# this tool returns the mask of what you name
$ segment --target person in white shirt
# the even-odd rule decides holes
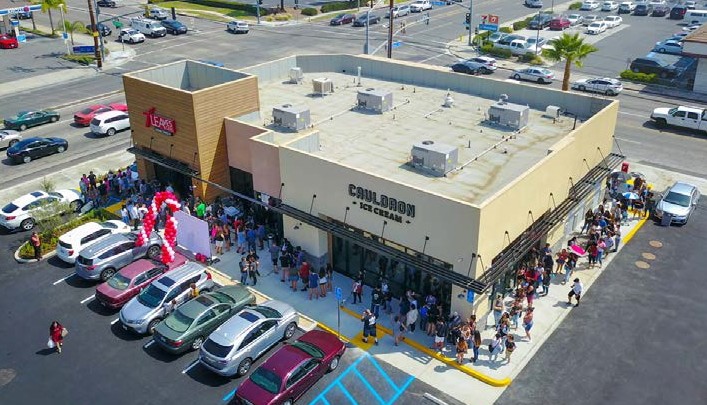
[[[578,277],[573,280],[573,284],[571,289],[568,295],[568,302],[571,306],[572,302],[572,297],[575,297],[577,302],[575,306],[576,307],[578,307],[583,291],[583,285]]]

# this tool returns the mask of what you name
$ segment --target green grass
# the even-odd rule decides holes
[[[220,18],[216,15],[208,12],[213,12],[222,14],[228,17],[234,18],[251,17],[252,15],[246,11],[229,9],[230,8],[213,7],[179,1],[165,1],[158,4],[161,7],[167,9],[174,7],[178,11],[182,10],[203,18],[220,21],[231,21],[227,18]]]

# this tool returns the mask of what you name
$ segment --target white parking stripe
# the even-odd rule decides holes
[[[144,345],[143,344],[143,349],[146,349],[151,346],[154,342],[154,341],[152,338],[149,342]]]
[[[63,282],[69,278],[73,277],[75,274],[76,273],[72,273],[67,276],[60,279],[54,282],[53,285],[56,285]]]
[[[92,295],[86,298],[79,303],[83,304],[94,299],[95,298],[95,294],[93,295]]]
[[[185,374],[191,369],[199,363],[198,359],[196,360],[195,360],[186,368],[182,371],[182,374]]]
[[[113,321],[111,321],[110,325],[113,325],[119,321],[119,318],[114,319]]]

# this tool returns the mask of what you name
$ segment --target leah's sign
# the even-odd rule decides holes
[[[348,192],[350,196],[358,199],[357,203],[361,209],[365,210],[400,223],[404,222],[409,224],[411,218],[415,218],[415,205],[406,202],[402,200],[361,187],[354,184],[348,184]],[[408,217],[409,219],[403,220],[403,217]]]
[[[171,136],[176,133],[176,120],[155,113],[156,109],[154,106],[147,111],[142,114],[146,116],[146,127],[148,128],[152,127],[155,131]]]

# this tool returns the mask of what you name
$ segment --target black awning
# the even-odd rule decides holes
[[[566,217],[573,208],[593,191],[598,183],[605,181],[608,175],[625,160],[625,156],[612,153],[605,158],[602,162],[593,168],[578,182],[571,187],[568,198],[554,208],[547,211],[513,241],[498,255],[494,259],[490,268],[480,276],[480,280],[484,285],[485,291],[496,282],[510,272],[514,271],[514,266],[530,251],[533,246]]]
[[[199,175],[199,171],[192,168],[188,165],[184,163],[158,153],[152,150],[135,146],[127,148],[127,151],[152,162],[191,177],[195,177]]]

